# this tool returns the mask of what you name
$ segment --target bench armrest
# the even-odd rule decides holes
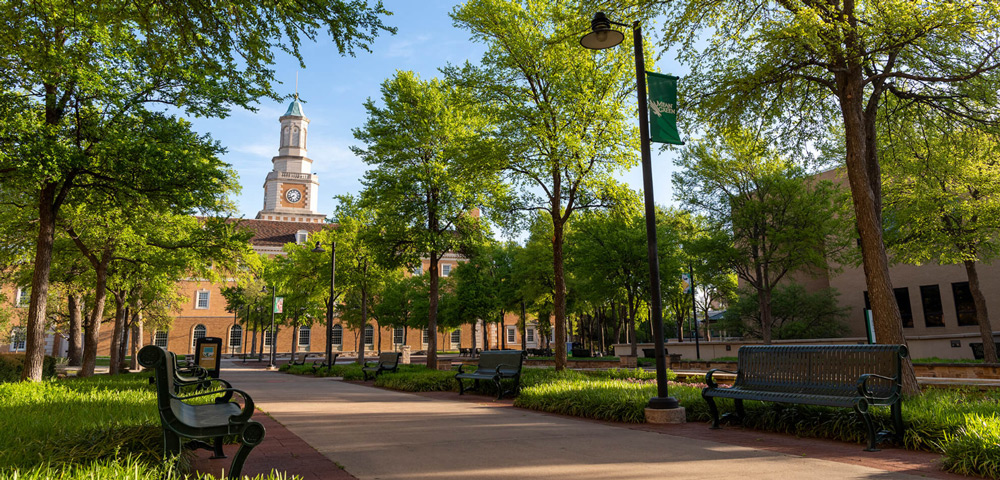
[[[502,375],[501,369],[504,368],[514,369],[515,367],[511,365],[501,364],[497,365],[497,366],[495,371],[496,375]]]
[[[713,377],[714,373],[718,372],[727,373],[731,374],[738,375],[738,372],[736,372],[720,369],[710,369],[706,374],[705,378],[705,382],[709,388],[717,388],[718,384],[714,381]]]
[[[235,423],[244,423],[250,419],[255,409],[253,400],[247,393],[239,389],[233,388],[224,388],[226,389],[217,390],[210,392],[205,392],[182,397],[174,396],[174,398],[181,401],[214,394],[225,393],[230,399],[233,393],[237,394],[245,401],[241,413],[230,417],[230,422]]]
[[[868,391],[867,383],[869,379],[873,377],[876,378],[890,381],[898,384],[901,380],[897,377],[889,377],[881,375],[875,374],[864,374],[859,377],[857,385],[858,391],[861,396],[868,398],[873,397]]]

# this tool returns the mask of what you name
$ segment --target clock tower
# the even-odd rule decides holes
[[[255,219],[312,223],[323,223],[327,216],[317,212],[319,180],[316,174],[311,173],[312,159],[307,157],[307,138],[309,119],[304,115],[301,103],[296,95],[286,112],[279,119],[281,125],[278,155],[272,158],[273,170],[267,174],[264,184],[264,206]]]

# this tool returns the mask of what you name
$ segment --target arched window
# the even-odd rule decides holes
[[[461,330],[457,329],[451,332],[451,343],[453,347],[455,347],[460,346],[461,340]]]
[[[310,343],[310,337],[311,333],[310,331],[310,327],[306,326],[302,326],[299,330],[298,337],[298,347],[301,349],[308,350]]]
[[[168,347],[168,331],[156,331],[154,335],[153,344],[159,347],[166,348]]]
[[[206,328],[203,324],[199,324],[194,327],[193,331],[192,340],[192,348],[194,348],[198,339],[206,337]]]
[[[15,352],[22,352],[26,350],[26,333],[24,327],[14,327],[11,332],[11,344],[10,351]]]
[[[343,340],[343,329],[341,325],[334,325],[332,329],[331,337],[331,344],[337,346],[342,346]]]
[[[368,346],[373,346],[374,340],[374,329],[372,325],[366,325],[364,329],[364,344]]]
[[[229,344],[232,351],[234,351],[242,347],[242,335],[243,337],[242,327],[239,325],[234,325],[230,327]]]
[[[294,126],[296,127],[293,127],[292,140],[292,146],[299,146],[300,142],[300,130],[298,126]]]
[[[290,145],[289,144],[290,128],[287,126],[285,126],[282,131],[281,140],[280,139],[280,144],[282,147]]]

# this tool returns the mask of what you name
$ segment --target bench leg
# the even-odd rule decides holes
[[[223,437],[218,437],[214,440],[213,449],[213,454],[209,459],[216,459],[227,458],[224,452],[223,447]]]
[[[744,408],[743,399],[735,399],[734,402],[737,417],[740,423],[742,423],[744,418],[746,418],[746,416]]]
[[[891,411],[894,427],[894,439],[897,445],[902,446],[904,441],[904,428],[901,411],[901,401],[898,401],[891,406]]]
[[[459,389],[459,394],[462,395],[464,394],[464,388],[463,381],[460,379],[456,378],[457,383],[458,381]]]
[[[709,408],[710,413],[712,417],[712,424],[711,429],[721,429],[718,408],[713,397],[708,397],[703,395],[703,397],[707,403]]]
[[[499,377],[495,377],[493,380],[495,384],[497,391],[497,396],[496,400],[500,400],[505,392],[504,391],[502,387],[501,379]]]
[[[243,428],[239,437],[241,444],[232,462],[228,478],[230,480],[240,480],[242,469],[247,458],[252,449],[262,442],[266,432],[262,424],[250,420]]]
[[[854,410],[863,421],[865,425],[867,435],[868,445],[865,451],[872,452],[880,451],[877,447],[877,435],[875,431],[873,422],[868,411],[868,404],[863,400],[855,405]]]

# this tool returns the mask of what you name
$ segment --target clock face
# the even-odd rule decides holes
[[[286,191],[285,197],[287,201],[291,203],[296,203],[300,200],[302,196],[301,192],[297,189],[290,189]]]

